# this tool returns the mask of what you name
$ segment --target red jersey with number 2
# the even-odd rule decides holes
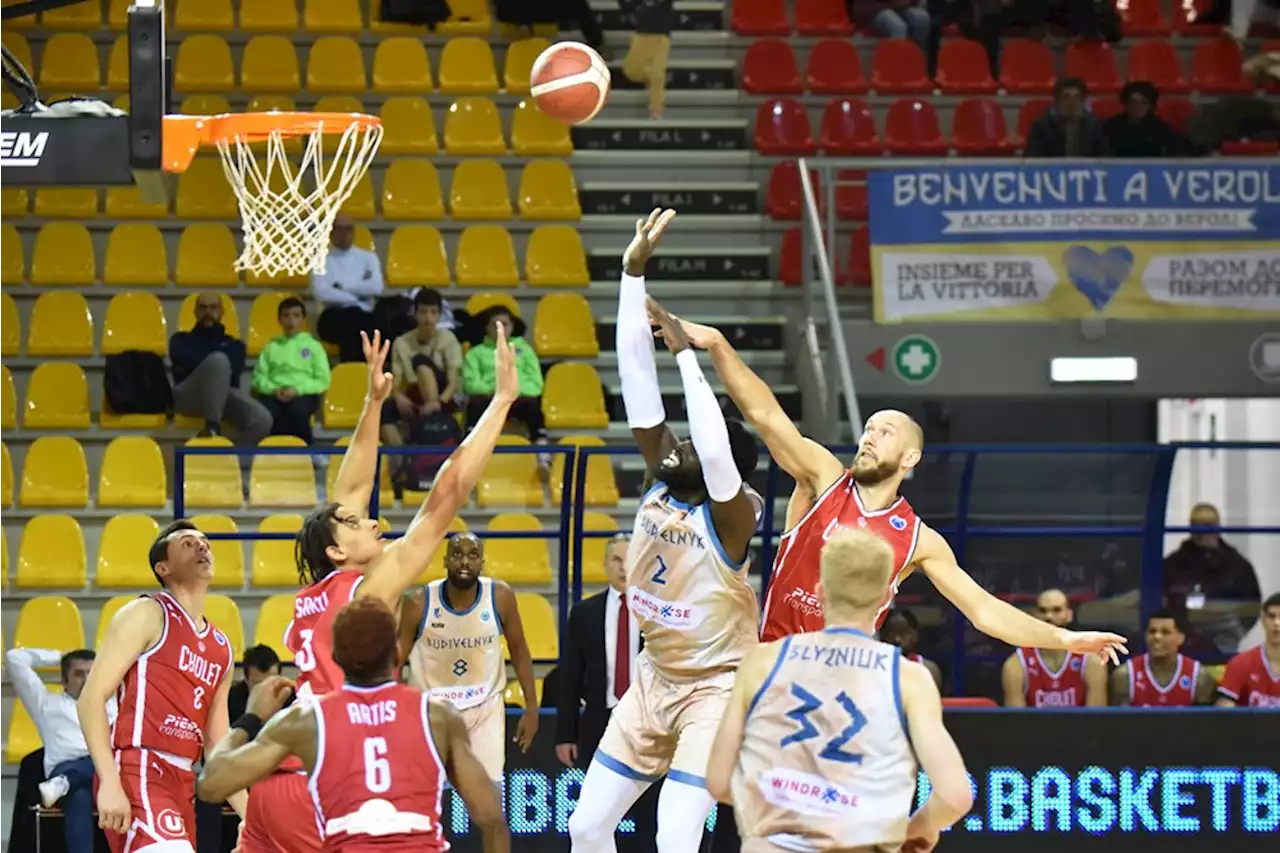
[[[284,643],[294,654],[294,662],[298,669],[297,688],[299,698],[305,700],[313,696],[322,696],[340,688],[345,680],[342,670],[333,660],[332,623],[339,610],[354,598],[363,575],[354,571],[335,571],[321,580],[302,589],[296,594],[294,618],[285,631]]]
[[[1067,653],[1059,669],[1055,671],[1047,666],[1038,649],[1020,648],[1016,652],[1024,672],[1024,687],[1026,706],[1031,707],[1055,708],[1060,707],[1082,707],[1086,705],[1087,691],[1084,676],[1086,657],[1078,654]]]
[[[1193,706],[1200,672],[1200,662],[1178,653],[1174,673],[1168,684],[1159,685],[1150,669],[1148,654],[1127,660],[1130,687],[1129,691],[1130,705],[1140,707]]]
[[[780,539],[766,596],[762,624],[762,639],[767,642],[798,633],[820,631],[825,627],[821,605],[816,593],[821,550],[834,531],[841,527],[858,527],[874,533],[892,545],[898,570],[886,591],[877,616],[877,628],[887,611],[913,557],[919,537],[921,522],[908,502],[901,496],[886,509],[868,510],[863,507],[851,472],[846,471],[816,502],[806,515]]]
[[[449,849],[440,824],[441,802],[447,775],[430,730],[427,694],[394,681],[373,687],[344,686],[320,699],[316,707],[317,735],[316,764],[308,781],[319,823],[323,828],[325,853],[438,853]]]

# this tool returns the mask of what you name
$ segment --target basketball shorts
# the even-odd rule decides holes
[[[121,782],[132,808],[132,816],[128,831],[124,835],[114,832],[104,832],[112,853],[194,853],[195,831],[194,797],[196,776],[192,770],[179,767],[153,751],[145,749],[127,749],[114,752]],[[99,783],[95,777],[95,798]]]
[[[302,772],[279,772],[271,775],[252,786],[240,839],[240,853],[318,853],[323,846],[313,802],[308,787],[308,777]]]
[[[705,775],[712,744],[729,699],[734,679],[734,672],[717,673],[697,682],[679,683],[669,681],[657,673],[645,653],[636,659],[634,679],[626,693],[614,709],[594,759],[629,778],[654,782],[664,774],[673,780],[705,787]]]
[[[502,691],[498,691],[482,703],[459,711],[467,727],[472,750],[492,780],[501,785],[504,779],[506,741],[505,708]]]

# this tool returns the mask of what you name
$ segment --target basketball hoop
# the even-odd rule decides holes
[[[283,274],[296,276],[325,271],[331,227],[339,211],[370,166],[378,150],[384,129],[377,117],[355,113],[271,112],[202,116],[166,115],[163,127],[163,158],[165,172],[186,171],[200,146],[217,146],[227,179],[236,194],[242,222],[244,246],[234,268],[267,276]],[[285,148],[288,140],[307,138],[301,160],[291,159]],[[327,152],[324,137],[338,136],[336,146]],[[252,145],[265,142],[265,150]]]

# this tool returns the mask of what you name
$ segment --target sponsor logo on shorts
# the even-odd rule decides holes
[[[774,806],[813,816],[835,816],[846,814],[858,806],[858,796],[818,775],[787,769],[776,769],[761,774],[757,784],[764,798]]]
[[[167,715],[159,728],[160,734],[182,740],[190,740],[197,741],[201,739],[201,729],[199,725],[185,716],[174,714]]]
[[[430,697],[446,700],[458,708],[467,708],[479,704],[487,697],[489,690],[487,685],[481,685],[434,688],[430,690]]]
[[[797,586],[784,597],[783,601],[793,608],[811,616],[822,616],[822,605],[815,593],[806,590],[802,587]]]
[[[188,838],[183,816],[175,810],[166,808],[162,810],[156,815],[155,828],[160,834],[169,838],[182,839]]]
[[[667,627],[681,629],[693,629],[702,623],[705,614],[701,608],[691,603],[680,601],[665,601],[635,587],[628,588],[629,609],[640,619],[652,621]]]

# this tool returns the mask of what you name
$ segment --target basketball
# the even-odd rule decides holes
[[[611,83],[611,75],[602,57],[592,47],[576,42],[562,42],[549,47],[534,62],[530,75],[532,96],[542,112],[567,124],[583,124],[595,117],[607,100]]]

